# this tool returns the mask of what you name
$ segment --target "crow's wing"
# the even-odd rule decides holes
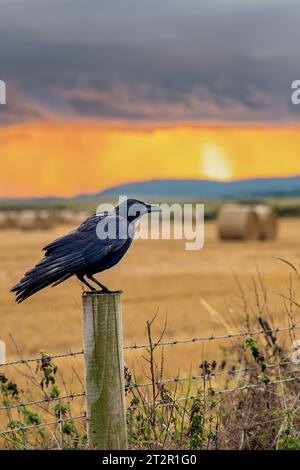
[[[46,257],[47,256],[56,250],[57,254],[60,250],[62,251],[70,249],[72,244],[79,241],[80,239],[84,240],[91,237],[95,231],[98,223],[105,218],[107,214],[102,213],[98,214],[94,214],[88,218],[76,229],[72,231],[67,234],[60,237],[44,247],[43,249],[46,253]]]
[[[43,248],[46,257],[55,255],[58,256],[63,256],[67,253],[80,254],[86,259],[87,264],[100,260],[104,256],[110,251],[116,251],[120,249],[128,239],[128,235],[133,236],[132,226],[128,227],[128,221],[114,212],[107,214],[95,214],[90,217],[77,229],[64,236],[58,238]]]
[[[43,259],[33,268],[25,273],[24,277],[11,290],[16,293],[18,302],[21,302],[33,294],[45,287],[52,284],[56,284],[67,279],[88,266],[92,263],[101,261],[102,258],[111,252],[115,252],[122,248],[127,240],[126,238],[108,237],[103,239],[99,239],[97,229],[98,223],[115,225],[117,230],[121,227],[127,227],[127,221],[114,213],[103,217],[94,215],[89,218],[77,229],[47,245],[44,249],[45,255]]]

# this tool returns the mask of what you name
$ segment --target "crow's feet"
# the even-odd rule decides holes
[[[103,290],[99,291],[99,293],[108,294],[116,294],[122,292],[119,290],[110,290],[106,288],[107,289],[101,289]]]
[[[120,293],[123,291],[117,290],[111,290],[106,287],[103,287],[102,290],[98,291],[99,293],[106,294],[115,294]]]
[[[96,290],[96,289],[94,290],[84,291],[84,294],[92,295],[107,294],[114,294],[121,293],[120,289],[115,291],[107,289]]]

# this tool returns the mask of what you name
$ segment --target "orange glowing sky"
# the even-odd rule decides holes
[[[110,126],[100,123],[63,122],[59,124],[39,123],[0,127],[0,152],[1,162],[0,185],[0,197],[22,197],[55,195],[70,196],[83,192],[95,192],[125,182],[161,178],[204,178],[224,180],[262,176],[285,176],[300,173],[300,129],[295,127],[226,126],[208,125],[174,125],[149,128]]]

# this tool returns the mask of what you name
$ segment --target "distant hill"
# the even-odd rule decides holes
[[[33,205],[42,207],[47,206],[59,207],[69,205],[74,205],[77,207],[83,207],[103,201],[108,201],[117,200],[120,194],[121,195],[143,199],[151,199],[159,201],[185,201],[183,200],[202,201],[228,199],[259,198],[293,198],[300,197],[300,176],[292,176],[294,177],[276,178],[261,178],[231,181],[227,182],[196,179],[171,179],[155,180],[131,183],[118,186],[99,192],[91,194],[80,194],[72,198],[68,198],[51,196],[42,198],[0,199],[0,206],[25,207]]]
[[[167,199],[182,200],[186,199],[193,200],[222,199],[226,198],[231,199],[247,197],[274,197],[278,196],[287,197],[295,197],[300,196],[300,176],[277,178],[261,178],[242,180],[238,180],[227,182],[193,179],[186,179],[178,180],[170,179],[145,181],[126,184],[111,188],[96,194],[78,196],[79,199],[92,198],[102,198],[109,199],[118,197],[120,195],[126,195],[130,197]]]

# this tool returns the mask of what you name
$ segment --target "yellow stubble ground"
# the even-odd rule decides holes
[[[146,321],[151,319],[158,310],[158,314],[153,326],[153,339],[157,339],[167,317],[167,327],[164,339],[168,340],[201,337],[226,333],[223,325],[214,320],[202,303],[202,299],[220,314],[232,332],[244,329],[244,320],[236,277],[244,287],[252,316],[256,311],[252,280],[257,276],[258,267],[262,274],[270,296],[270,310],[277,326],[287,326],[287,321],[283,306],[283,300],[277,293],[287,293],[289,276],[292,270],[274,257],[282,257],[298,266],[300,256],[300,219],[282,219],[277,240],[264,242],[223,242],[218,240],[215,223],[205,223],[205,245],[201,251],[185,251],[184,241],[172,240],[136,240],[126,256],[118,266],[99,276],[103,283],[114,289],[122,289],[124,336],[125,345],[146,343]],[[53,354],[82,350],[81,284],[74,278],[55,288],[48,288],[19,305],[15,304],[14,297],[8,290],[41,256],[41,248],[50,241],[69,229],[65,227],[58,227],[53,230],[25,232],[14,230],[1,230],[0,235],[0,338],[7,343],[7,360],[11,361],[19,357],[11,340],[11,335],[25,357],[37,357],[41,349]],[[164,376],[169,377],[175,374],[187,375],[192,365],[194,373],[199,373],[199,364],[204,359],[221,359],[220,345],[225,345],[224,340],[167,347],[164,351]],[[70,389],[79,389],[80,385],[73,369],[82,377],[82,360],[72,358],[56,360]],[[138,380],[146,380],[144,374],[147,367],[142,357],[143,351],[126,351],[125,360],[130,367],[135,370]]]

